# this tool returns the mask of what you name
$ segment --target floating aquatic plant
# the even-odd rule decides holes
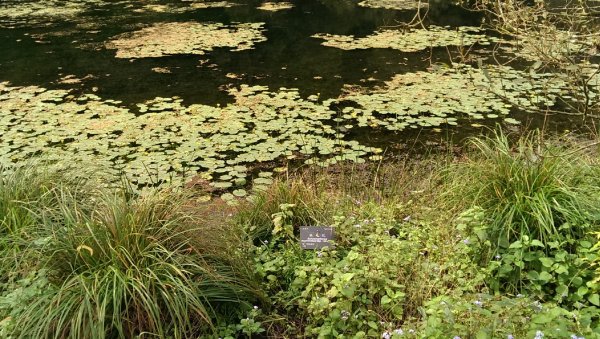
[[[321,45],[347,50],[377,48],[387,48],[399,50],[405,52],[415,52],[434,47],[472,45],[477,43],[485,46],[495,39],[486,35],[481,28],[465,26],[455,28],[431,26],[427,29],[420,29],[412,28],[405,31],[398,29],[384,29],[362,38],[357,38],[351,35],[316,34],[311,37],[325,40]]]
[[[100,167],[112,169],[115,179],[122,171],[135,184],[142,186],[169,182],[180,183],[196,175],[213,182],[212,186],[218,190],[243,189],[249,176],[249,165],[286,159],[328,159],[329,163],[346,160],[365,161],[361,158],[379,151],[347,139],[326,123],[337,114],[326,106],[302,99],[296,90],[281,89],[271,93],[266,87],[248,86],[230,90],[236,101],[224,107],[217,107],[195,104],[186,107],[179,98],[158,98],[138,105],[140,115],[122,106],[117,101],[103,100],[92,94],[75,97],[67,90],[49,90],[38,87],[11,87],[6,83],[1,83],[0,91],[0,164],[19,162],[35,155],[43,155],[48,161],[95,164]],[[260,190],[272,180],[265,174],[255,179],[254,183]]]
[[[288,2],[263,2],[258,8],[257,6],[258,9],[268,11],[272,11],[272,12],[289,9],[293,8],[294,6],[292,3]]]
[[[117,49],[116,58],[135,58],[158,57],[177,54],[196,54],[200,55],[219,47],[227,47],[234,51],[252,49],[255,43],[266,41],[263,31],[263,23],[245,23],[229,25],[218,23],[174,22],[170,23],[161,23],[130,33],[121,34],[106,43],[106,49]]]
[[[566,83],[548,74],[531,74],[504,66],[497,66],[485,68],[475,68],[464,64],[454,67],[441,67],[434,71],[425,71],[395,75],[383,88],[374,91],[354,90],[338,100],[340,104],[351,102],[343,110],[343,119],[357,121],[359,126],[383,127],[390,130],[402,130],[409,127],[428,127],[446,124],[456,125],[459,118],[464,117],[475,119],[496,118],[508,115],[514,106],[524,111],[553,106]],[[515,122],[513,118],[507,121]]]
[[[0,7],[0,16],[3,17],[15,19],[37,17],[54,17],[75,15],[84,11],[87,1],[68,2],[55,0],[44,0],[40,1],[23,1],[5,2]]]
[[[242,4],[226,1],[193,1],[190,5],[191,8],[199,9],[212,8],[228,8],[241,5]]]
[[[358,5],[363,7],[376,8],[392,9],[399,10],[414,10],[428,7],[428,1],[424,0],[364,0],[358,3]]]
[[[37,27],[41,26],[46,27],[59,23],[70,22],[86,25],[91,24],[87,15],[91,11],[108,6],[112,6],[116,4],[127,4],[132,0],[117,0],[113,1],[101,0],[81,0],[73,1],[51,0],[4,0],[0,2],[0,27],[12,28],[25,26],[30,27]]]

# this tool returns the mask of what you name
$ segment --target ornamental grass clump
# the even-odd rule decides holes
[[[52,192],[61,186],[72,186],[72,190],[78,185],[71,185],[56,172],[42,169],[33,163],[18,167],[0,167],[0,235],[14,235],[25,229],[35,223],[36,216],[36,212],[40,207],[51,208],[57,205],[56,195]]]
[[[37,249],[39,256],[46,259],[42,266],[47,269],[50,282],[56,287],[56,292],[43,294],[32,302],[16,321],[15,327],[23,338],[132,338],[138,336],[185,338],[194,337],[211,329],[213,320],[219,311],[223,314],[251,305],[255,295],[247,281],[216,255],[206,256],[196,240],[202,233],[193,219],[181,210],[186,199],[175,193],[158,192],[140,197],[128,198],[125,194],[104,192],[86,206],[63,190],[59,209],[45,213],[42,217],[44,225],[49,232],[44,245]]]
[[[540,241],[542,247],[565,236],[575,239],[583,237],[600,218],[600,202],[598,193],[600,189],[600,176],[592,162],[579,152],[569,151],[543,142],[539,134],[533,133],[521,138],[513,145],[505,134],[498,132],[492,136],[472,139],[471,143],[475,148],[475,152],[464,161],[451,168],[455,181],[452,192],[464,203],[481,207],[486,217],[487,233],[493,249],[506,248],[516,241],[526,239]]]
[[[52,210],[58,208],[60,191],[67,190],[84,201],[90,195],[86,194],[90,184],[86,171],[75,173],[69,170],[53,168],[34,161],[29,161],[20,166],[0,166],[0,277],[3,282],[19,277],[22,272],[21,265],[29,266],[33,265],[25,250],[37,238],[37,234],[44,228],[40,226],[40,216],[42,210]]]

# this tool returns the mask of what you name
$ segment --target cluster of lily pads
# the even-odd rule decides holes
[[[157,98],[137,105],[137,111],[126,108],[118,101],[104,100],[92,94],[76,96],[67,90],[49,90],[35,86],[13,87],[6,83],[0,84],[0,135],[4,141],[0,146],[0,164],[19,162],[36,155],[44,155],[48,160],[93,163],[112,170],[115,177],[124,172],[135,185],[143,186],[168,182],[182,183],[197,175],[210,182],[215,190],[235,190],[238,196],[244,195],[255,164],[297,159],[324,166],[347,160],[361,162],[367,159],[379,159],[381,150],[349,140],[345,132],[356,126],[383,128],[395,131],[422,126],[426,127],[457,123],[460,118],[484,119],[506,116],[514,106],[527,110],[553,105],[562,87],[561,81],[545,74],[531,74],[502,66],[482,69],[464,65],[453,67],[441,67],[437,70],[395,75],[383,88],[350,92],[340,97],[320,102],[317,96],[302,98],[296,89],[270,90],[266,87],[245,85],[227,90],[236,101],[223,107],[194,104],[185,106],[180,98]],[[269,181],[264,175],[254,179],[253,185],[260,187]],[[517,122],[507,117],[507,122]]]
[[[428,0],[364,0],[358,3],[358,5],[363,7],[378,8],[390,9],[399,10],[413,10],[420,9],[428,7]]]
[[[83,13],[91,5],[98,2],[98,0],[64,1],[56,0],[42,0],[38,1],[4,1],[0,2],[0,27],[7,27],[24,24],[30,25],[47,24],[55,20],[68,21]]]
[[[390,81],[386,82],[386,86],[374,91],[367,91],[363,89],[354,89],[337,101],[341,103],[353,103],[343,108],[343,118],[347,120],[356,119],[358,126],[383,127],[389,130],[398,131],[408,128],[439,126],[443,124],[456,125],[459,118],[468,118],[472,120],[495,119],[502,116],[504,121],[510,123],[519,123],[514,118],[506,117],[514,107],[522,111],[530,111],[553,106],[557,102],[557,97],[564,89],[566,83],[550,74],[531,74],[504,66],[490,66],[483,69],[461,64],[453,67],[438,67],[434,70],[395,75]]]
[[[287,2],[264,2],[258,7],[257,8],[261,10],[269,11],[273,12],[283,10],[290,9],[294,7],[293,3]]]
[[[148,11],[162,13],[182,13],[198,9],[217,8],[228,8],[241,5],[240,3],[231,2],[227,1],[203,1],[189,0],[182,3],[152,4],[152,3],[143,5],[142,7],[133,10],[134,12],[143,13]]]
[[[167,182],[181,184],[198,175],[211,183],[216,190],[231,189],[242,195],[254,164],[298,157],[325,165],[344,160],[364,161],[364,158],[380,151],[346,139],[327,123],[337,113],[316,102],[301,99],[296,90],[283,89],[272,93],[264,87],[243,86],[229,92],[236,98],[235,102],[224,107],[216,107],[196,104],[185,107],[179,98],[160,98],[138,105],[140,112],[133,112],[116,101],[103,100],[92,94],[75,96],[66,90],[47,90],[36,86],[12,87],[4,83],[0,85],[0,135],[4,141],[0,146],[0,164],[21,162],[35,155],[42,155],[49,161],[94,164],[102,168],[109,168],[116,179],[122,172],[139,187]],[[262,175],[251,183],[259,188],[271,180]]]
[[[415,52],[424,50],[430,47],[459,46],[477,44],[484,45],[488,45],[496,39],[486,35],[482,28],[475,27],[463,26],[456,28],[432,26],[425,29],[410,28],[404,31],[399,29],[384,29],[362,38],[357,38],[351,35],[316,34],[311,37],[323,39],[322,45],[347,50],[378,48],[387,48],[399,50],[403,52]]]
[[[266,40],[263,34],[263,23],[243,23],[228,25],[217,23],[180,22],[172,22],[168,23],[159,23],[134,32],[130,32],[119,35],[105,44],[107,49],[116,49],[116,58],[135,58],[158,57],[177,54],[196,54],[201,55],[218,47],[227,47],[234,51],[252,49],[254,44]]]

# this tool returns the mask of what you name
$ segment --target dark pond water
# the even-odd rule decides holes
[[[323,46],[311,34],[322,33],[365,36],[382,27],[394,26],[412,20],[414,12],[359,7],[353,1],[317,0],[303,0],[295,3],[293,9],[271,12],[256,9],[260,1],[247,1],[241,6],[192,10],[184,13],[157,13],[150,10],[142,14],[135,12],[146,2],[137,2],[137,7],[125,2],[94,7],[77,19],[63,22],[58,18],[49,24],[36,24],[18,23],[0,30],[0,79],[16,85],[36,85],[50,87],[63,75],[71,74],[81,78],[91,74],[94,78],[85,82],[83,90],[98,88],[97,95],[127,102],[139,102],[156,97],[180,96],[187,102],[210,104],[223,103],[231,99],[219,87],[237,83],[266,85],[275,89],[280,87],[297,88],[306,96],[318,93],[325,98],[338,96],[343,84],[363,84],[362,79],[375,78],[369,85],[377,85],[398,73],[425,69],[429,64],[430,51],[423,53],[404,53],[389,49],[377,49],[346,51]],[[117,34],[130,31],[134,27],[159,22],[174,22],[178,21],[217,22],[227,24],[241,22],[264,22],[267,41],[256,44],[253,50],[232,52],[225,48],[216,49],[204,56],[190,55],[137,59],[133,61],[114,58],[115,51],[101,48],[89,50],[82,46],[98,46]],[[429,12],[428,21],[438,25],[478,25],[480,17],[459,8],[434,8]],[[432,51],[434,60],[447,60],[446,48],[438,48]],[[156,67],[168,67],[172,73],[162,74],[151,71]],[[186,6],[180,1],[159,1],[151,4],[171,4]],[[241,78],[233,80],[225,76],[229,73],[239,74]],[[207,60],[201,67],[199,60]],[[10,1],[0,6],[10,6]]]

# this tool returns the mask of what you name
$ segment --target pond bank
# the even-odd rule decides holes
[[[599,337],[599,250],[595,233],[600,231],[600,175],[597,139],[583,140],[565,136],[547,141],[536,133],[509,140],[502,132],[487,138],[474,139],[460,155],[437,154],[391,163],[351,165],[319,170],[311,169],[276,180],[267,190],[233,208],[217,198],[206,203],[203,192],[165,188],[146,192],[142,197],[124,188],[104,188],[93,175],[56,173],[39,166],[3,173],[0,182],[1,272],[0,331],[3,337],[45,337],[61,333],[63,337],[109,338],[132,337],[144,332],[163,337],[324,337],[443,338],[459,336],[463,338],[532,338]],[[299,225],[333,225],[336,235],[336,248],[319,251],[302,250],[298,241]]]

